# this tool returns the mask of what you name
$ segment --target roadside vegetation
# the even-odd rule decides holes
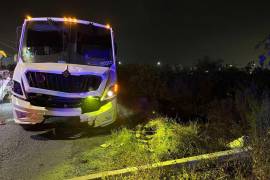
[[[67,162],[55,168],[40,179],[57,179],[68,178],[110,170],[118,169],[185,157],[225,150],[230,148],[251,147],[250,158],[226,163],[208,162],[203,162],[199,168],[193,169],[185,169],[181,168],[174,171],[164,169],[146,170],[120,178],[135,179],[157,179],[167,177],[178,179],[230,179],[234,178],[241,179],[270,179],[270,173],[270,118],[270,100],[269,95],[270,83],[270,71],[261,67],[255,68],[249,64],[245,67],[240,69],[235,67],[222,65],[221,61],[213,61],[208,58],[203,58],[191,70],[175,66],[128,65],[119,67],[119,78],[120,88],[119,101],[121,105],[132,111],[126,118],[120,118],[121,126],[112,130],[111,135],[99,146],[76,154]],[[240,138],[241,142],[235,141]]]
[[[95,148],[88,147],[90,149],[77,154],[69,160],[50,171],[40,176],[40,179],[59,179],[68,178],[101,172],[145,165],[168,160],[192,156],[223,150],[229,149],[228,144],[230,142],[223,138],[219,139],[218,143],[210,143],[204,132],[205,125],[190,122],[183,124],[177,123],[172,119],[161,117],[157,117],[142,125],[142,124],[133,129],[128,129],[124,127],[112,131],[112,134],[101,144]],[[270,158],[268,157],[270,144],[269,136],[259,136],[256,134],[251,134],[249,142],[245,142],[245,146],[250,146],[253,148],[250,153],[250,159],[242,159],[238,161],[234,161],[225,163],[219,163],[215,161],[209,161],[203,162],[194,168],[182,168],[178,169],[158,168],[150,170],[141,170],[128,176],[118,176],[118,178],[125,179],[157,179],[161,178],[188,179],[214,179],[218,178],[225,179],[237,178],[241,179],[256,178],[262,179],[269,178],[269,172]],[[264,116],[265,110],[263,112],[259,112],[260,116]],[[267,120],[262,117],[262,121]],[[259,128],[257,124],[255,128]],[[254,131],[250,133],[258,133]]]
[[[81,153],[73,158],[69,163],[63,164],[48,174],[52,175],[54,178],[59,177],[59,179],[68,177],[72,177],[84,175],[91,173],[96,173],[101,171],[122,169],[127,167],[144,165],[165,160],[181,157],[186,157],[203,153],[208,152],[207,144],[200,138],[198,125],[196,123],[180,124],[170,119],[159,117],[149,121],[149,122],[143,125],[139,125],[132,130],[124,127],[113,131],[110,137],[105,142],[98,147]],[[46,176],[45,178],[50,178]]]

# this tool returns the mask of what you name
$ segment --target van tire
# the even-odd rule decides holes
[[[43,122],[35,124],[20,124],[20,125],[24,130],[29,131],[37,131],[42,129],[42,124],[43,126],[44,120]]]

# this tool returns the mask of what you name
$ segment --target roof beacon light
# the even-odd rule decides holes
[[[74,17],[75,18],[69,17],[63,17],[64,21],[66,22],[70,22],[77,23],[79,21]]]
[[[74,19],[73,17],[72,22],[77,23],[77,19],[75,17]]]
[[[106,26],[107,29],[110,29],[111,27],[108,23]]]
[[[29,15],[27,15],[26,18],[27,20],[31,20],[33,18]]]

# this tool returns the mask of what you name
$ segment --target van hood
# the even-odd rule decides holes
[[[110,69],[107,67],[92,66],[86,65],[66,64],[56,63],[22,63],[22,67],[24,70],[31,71],[43,72],[60,74],[66,70],[68,69],[69,72],[73,75],[83,75],[87,74],[102,75],[108,71]]]

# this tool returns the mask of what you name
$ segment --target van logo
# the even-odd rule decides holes
[[[67,68],[62,74],[65,78],[69,77],[70,75],[70,73],[68,69],[68,65]]]

